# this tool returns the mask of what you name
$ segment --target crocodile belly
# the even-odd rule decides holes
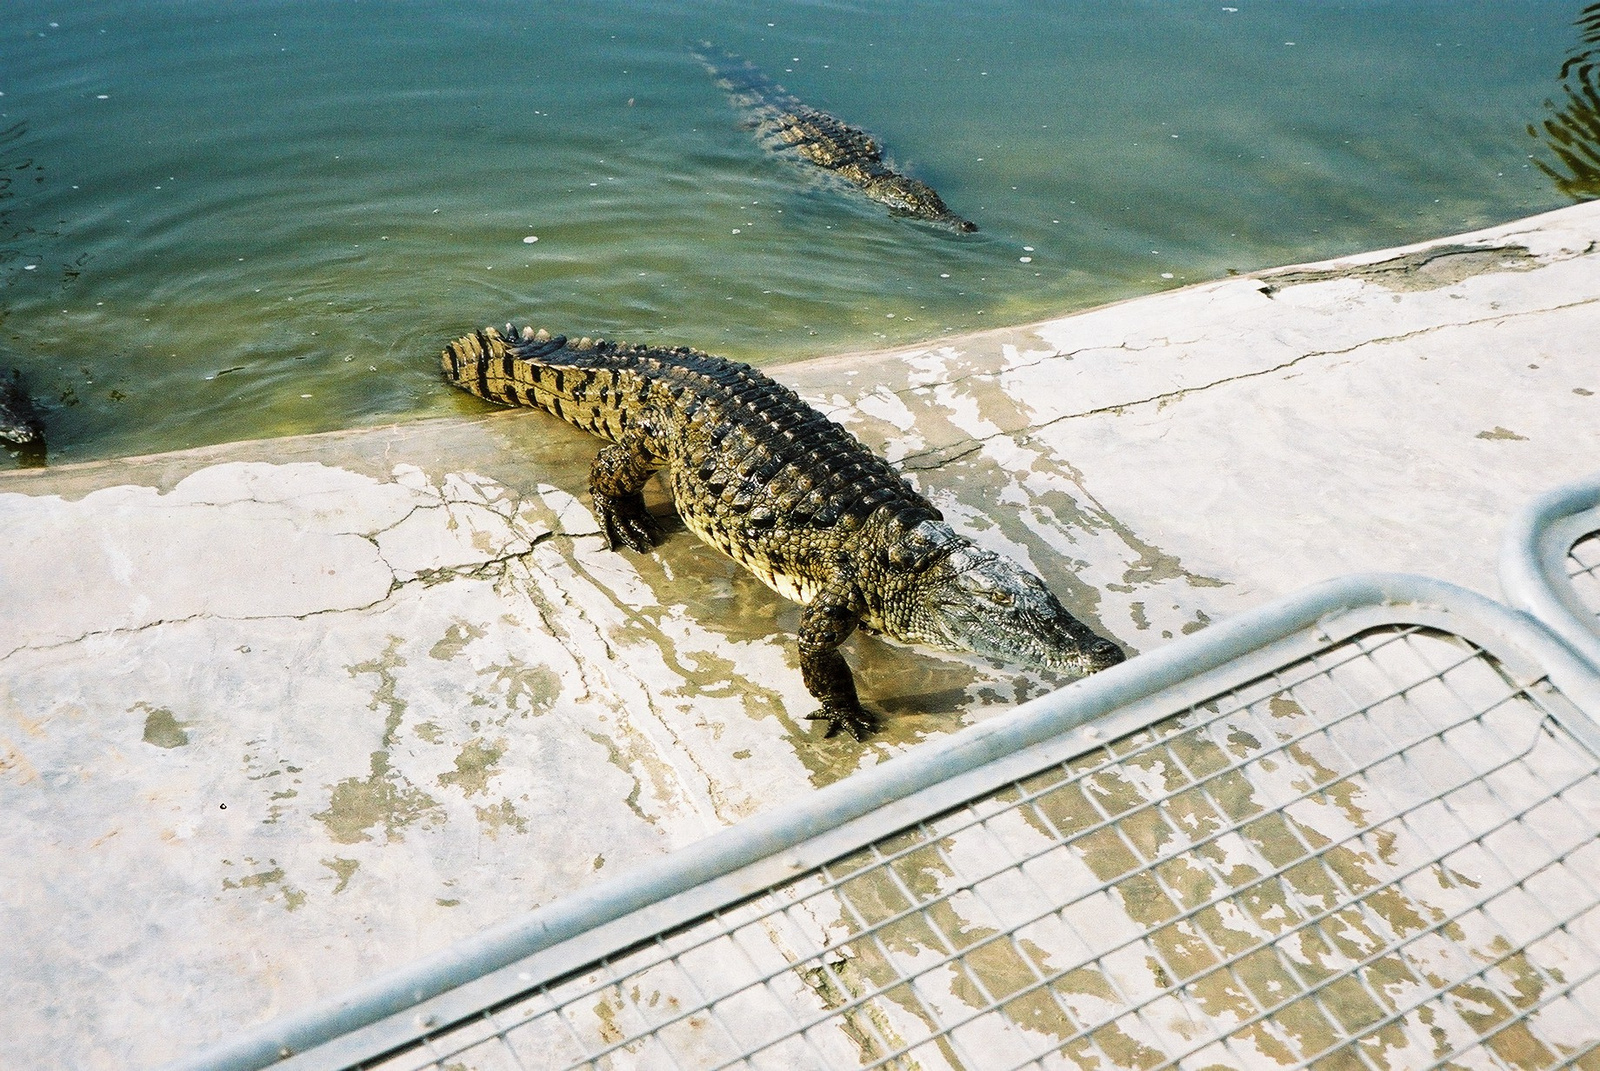
[[[767,530],[755,539],[749,533],[735,530],[701,512],[680,507],[680,515],[686,526],[705,543],[723,552],[781,596],[801,605],[809,605],[822,586],[810,572],[778,548],[782,545],[794,545],[800,541],[801,533]]]

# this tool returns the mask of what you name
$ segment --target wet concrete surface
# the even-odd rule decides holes
[[[884,715],[884,731],[865,743],[820,737],[794,653],[798,611],[674,523],[663,492],[651,492],[670,535],[652,556],[606,551],[584,497],[593,440],[537,412],[486,413],[482,418],[231,445],[175,454],[0,475],[0,843],[0,996],[18,1066],[104,1068],[148,1065],[311,1002],[499,921],[1043,692],[1061,679],[857,636],[847,646],[865,701]],[[1137,652],[1330,575],[1372,569],[1424,572],[1494,595],[1494,555],[1507,518],[1532,495],[1600,465],[1600,205],[1591,204],[1422,247],[1208,283],[1047,322],[892,352],[823,358],[773,372],[902,466],[959,530],[1032,565],[1080,618]]]

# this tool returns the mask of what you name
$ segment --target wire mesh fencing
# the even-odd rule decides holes
[[[1539,694],[1510,680],[1491,656],[1454,636],[1393,627],[1366,634],[902,831],[749,901],[540,989],[378,1066],[389,1068],[965,1068],[1222,1066],[1485,1067],[1546,1068],[1586,1058],[1600,1066],[1600,842],[1600,784],[1595,759],[1562,730]]]
[[[1600,668],[1600,473],[1558,487],[1534,500],[1510,525],[1501,549],[1500,583],[1510,603],[1528,613],[1595,665]]]
[[[774,852],[754,881],[729,873],[708,902],[690,888],[619,920],[633,928],[595,928],[500,970],[474,1005],[441,997],[282,1066],[491,1071],[573,1068],[686,1069],[1357,1068],[1600,1068],[1600,768],[1594,744],[1595,678],[1570,656],[1554,674],[1504,627],[1469,628],[1432,606],[1393,606],[1388,596],[1334,619],[1312,607],[1297,630],[1144,691],[1106,688],[1113,711],[914,793],[827,834]]]
[[[1589,611],[1587,622],[1600,633],[1600,531],[1596,531],[1577,541],[1567,552],[1566,565],[1568,579],[1578,599]]]

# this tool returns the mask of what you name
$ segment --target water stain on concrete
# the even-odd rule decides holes
[[[1207,588],[1220,588],[1227,585],[1221,579],[1192,572],[1185,567],[1179,557],[1163,550],[1137,534],[1094,497],[1087,487],[1085,475],[1079,470],[1063,461],[1060,468],[1071,479],[1087,508],[1082,508],[1073,503],[1079,525],[1086,528],[1102,527],[1116,536],[1126,547],[1137,555],[1124,572],[1120,586],[1108,583],[1107,588],[1127,593],[1141,586],[1153,586],[1166,581],[1181,580],[1190,587]]]
[[[798,972],[805,983],[817,996],[825,1009],[842,1012],[837,1026],[856,1047],[861,1065],[881,1063],[895,1050],[907,1047],[905,1042],[881,1008],[871,1001],[861,1001],[861,995],[873,985],[858,968],[855,959],[841,957],[823,965],[802,969]],[[889,1058],[886,1066],[907,1071],[919,1065],[907,1060]]]
[[[322,865],[332,870],[338,881],[331,893],[335,895],[343,892],[348,885],[353,875],[360,865],[358,860],[336,857],[321,860]]]
[[[263,889],[276,886],[284,901],[285,909],[291,913],[306,903],[307,895],[303,891],[296,889],[287,882],[284,868],[273,860],[268,860],[271,869],[260,871],[236,880],[224,878],[221,884],[225,890],[233,890],[254,888]],[[247,863],[255,862],[247,859]]]
[[[288,800],[297,797],[298,791],[292,788],[273,793],[269,798],[268,813],[262,824],[276,824],[288,809],[288,805],[280,801]]]
[[[365,778],[348,777],[331,788],[329,809],[311,816],[324,823],[333,839],[343,844],[374,839],[370,831],[381,825],[390,840],[401,840],[401,829],[438,810],[437,800],[408,783],[402,775],[391,769],[388,750],[393,744],[407,705],[397,694],[397,670],[407,664],[397,652],[404,639],[392,635],[381,657],[347,667],[352,676],[367,673],[377,674],[380,682],[367,709],[386,708],[381,747],[370,754],[370,774]]]
[[[1373,282],[1393,291],[1427,291],[1453,285],[1475,276],[1493,272],[1528,271],[1538,267],[1541,261],[1527,248],[1519,244],[1488,246],[1446,244],[1415,251],[1374,263],[1346,267],[1303,269],[1265,274],[1259,277],[1267,284],[1261,291],[1268,296],[1288,286],[1342,279],[1355,279]]]
[[[384,653],[378,658],[346,667],[352,677],[367,673],[377,674],[380,682],[367,709],[375,711],[381,706],[387,708],[381,746],[387,748],[391,745],[407,706],[406,701],[397,696],[397,670],[406,666],[406,660],[397,653],[404,640],[402,636],[390,635]]]
[[[493,839],[497,839],[500,833],[505,830],[510,830],[520,834],[528,833],[528,823],[526,818],[517,812],[514,805],[510,799],[502,799],[499,804],[475,807],[475,812],[485,832]]]
[[[411,785],[390,770],[386,752],[374,752],[372,773],[366,778],[347,778],[333,787],[328,809],[311,816],[324,824],[335,841],[346,844],[374,840],[371,831],[381,826],[389,840],[401,840],[403,828],[439,810],[438,802],[425,792]]]
[[[437,781],[442,785],[457,785],[466,797],[470,797],[478,793],[487,791],[488,778],[499,772],[494,768],[505,751],[505,739],[490,743],[480,738],[467,742],[455,759],[455,771],[441,774]]]
[[[134,705],[129,711],[144,710],[146,714],[142,738],[144,742],[163,749],[171,749],[188,745],[190,741],[185,728],[186,723],[179,723],[171,710],[164,708],[156,708],[142,702]]]
[[[501,697],[508,712],[519,713],[524,716],[537,716],[546,713],[553,708],[562,691],[561,677],[547,665],[528,663],[513,655],[504,662],[491,665],[479,670],[480,676],[491,677],[490,688]]]
[[[1500,426],[1497,426],[1491,430],[1478,432],[1476,438],[1484,440],[1528,441],[1527,437]]]
[[[643,784],[635,770],[631,759],[611,736],[585,728],[583,733],[606,750],[608,762],[628,776],[632,782],[632,788],[623,802],[634,814],[647,823],[654,823],[656,816],[649,815],[643,809],[640,802]]]
[[[447,628],[443,637],[430,648],[429,654],[431,658],[448,661],[455,658],[474,640],[483,638],[486,634],[486,630],[462,619],[458,619]]]
[[[622,1040],[626,1035],[617,1022],[619,1013],[625,1006],[620,998],[614,1003],[608,998],[602,998],[595,1006],[594,1013],[599,1022],[598,1033],[600,1040],[609,1045]]]

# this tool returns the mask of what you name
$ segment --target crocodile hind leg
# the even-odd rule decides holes
[[[601,450],[591,466],[590,489],[594,512],[602,527],[611,549],[616,550],[622,544],[639,553],[648,553],[659,536],[659,526],[646,510],[642,488],[659,467],[646,449],[643,434],[632,434]]]
[[[825,736],[832,737],[843,729],[860,742],[877,728],[876,721],[859,703],[852,673],[839,648],[860,623],[861,609],[850,598],[835,591],[824,590],[804,609],[799,630],[799,652],[803,680],[808,690],[822,705],[820,710],[807,716],[811,720],[823,720],[829,723]]]

